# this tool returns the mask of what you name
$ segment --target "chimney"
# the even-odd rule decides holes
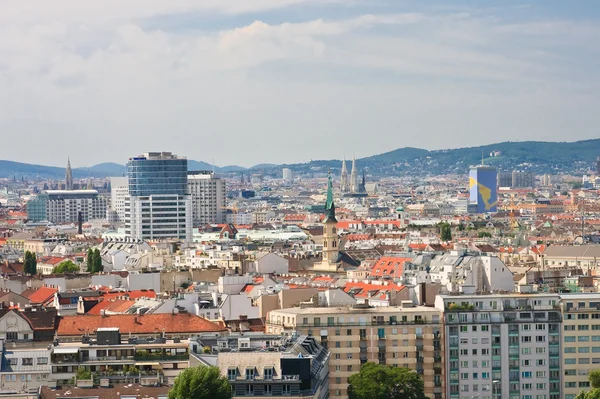
[[[106,317],[106,313],[105,309],[101,309],[100,313],[103,318]]]

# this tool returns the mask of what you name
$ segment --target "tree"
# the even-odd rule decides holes
[[[451,227],[449,223],[445,222],[447,223],[442,223],[441,228],[441,240],[447,242],[451,241],[452,239]]]
[[[31,251],[26,251],[25,254],[24,267],[24,271],[26,274],[33,275],[37,274],[37,259],[35,253],[29,252]]]
[[[96,248],[93,253],[93,271],[94,273],[98,273],[103,271],[102,261],[99,249]]]
[[[225,377],[221,376],[219,368],[212,366],[199,366],[185,369],[175,380],[173,388],[168,392],[168,399],[232,399],[232,390],[228,381]]]
[[[52,272],[53,274],[74,273],[80,270],[80,268],[70,260],[65,260],[55,267],[53,268]]]
[[[92,248],[89,248],[87,252],[86,261],[87,272],[92,273],[94,272],[94,260],[93,255],[94,257],[94,252]]]
[[[588,373],[588,379],[593,389],[594,388],[600,388],[600,370],[593,370]]]
[[[361,367],[360,372],[349,377],[348,398],[351,399],[426,399],[424,392],[424,383],[418,374],[412,370],[405,368],[399,368],[367,362]]]
[[[590,382],[592,388],[589,392],[581,391],[574,399],[600,399],[600,370],[593,370],[588,373],[588,379]]]
[[[482,231],[478,232],[478,237],[481,238],[491,238],[492,236],[493,235],[489,232]]]

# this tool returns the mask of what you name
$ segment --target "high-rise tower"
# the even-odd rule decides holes
[[[168,152],[153,152],[130,158],[127,165],[128,171],[128,186],[129,195],[125,200],[125,225],[126,233],[135,239],[154,239],[177,238],[192,241],[192,213],[190,196],[188,192],[187,181],[187,159]]]
[[[70,162],[70,158],[68,158],[68,162],[67,164],[65,177],[66,183],[66,190],[73,190],[73,182],[72,171]]]
[[[483,165],[473,166],[470,169],[469,180],[470,202],[477,205],[477,213],[497,212],[497,170],[494,166]]]
[[[340,188],[341,192],[345,193],[349,191],[348,176],[348,172],[347,172],[345,156],[344,157],[342,165],[340,181]]]

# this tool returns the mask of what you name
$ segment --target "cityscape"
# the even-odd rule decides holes
[[[0,6],[0,300],[0,399],[600,399],[600,167],[598,51],[600,5],[595,2],[441,1],[422,2],[277,0],[80,2],[75,0],[8,2]]]

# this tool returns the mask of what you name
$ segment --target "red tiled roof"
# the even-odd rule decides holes
[[[31,302],[33,304],[42,304],[47,302],[52,299],[53,299],[54,295],[57,291],[57,289],[49,287],[40,287],[38,290],[30,294],[23,292]]]
[[[42,257],[38,263],[47,264],[55,266],[68,259],[69,258],[61,257],[44,257],[43,259]]]
[[[370,276],[379,277],[384,277],[401,278],[403,273],[404,267],[404,263],[412,260],[412,258],[398,257],[382,257],[371,267]]]
[[[356,298],[365,298],[369,297],[369,292],[372,296],[376,297],[382,293],[389,291],[398,291],[402,290],[405,286],[392,283],[388,285],[376,284],[360,282],[348,282],[343,288],[344,291],[352,295]]]
[[[128,300],[114,299],[112,300],[105,300],[100,302],[86,313],[92,315],[100,315],[102,310],[103,310],[115,313],[121,313],[126,311],[137,302],[134,300]]]
[[[115,292],[109,292],[102,295],[105,300],[111,299],[123,296],[131,299],[135,299],[144,297],[149,298],[156,298],[156,293],[152,290],[144,290],[146,291],[138,290],[133,291]]]
[[[227,331],[222,325],[217,324],[195,315],[187,313],[181,313],[173,314],[170,313],[166,314],[156,314],[134,315],[125,314],[104,316],[85,314],[86,315],[64,316],[60,318],[57,330],[57,336],[76,336],[81,335],[84,330],[95,331],[99,328],[115,327],[119,328],[122,334],[152,334],[163,331],[168,334],[175,334],[179,333],[192,334],[207,332],[216,332]]]

